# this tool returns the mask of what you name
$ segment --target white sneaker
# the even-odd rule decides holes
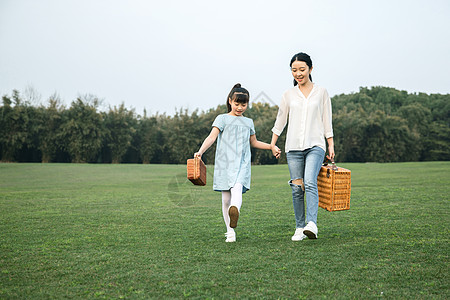
[[[309,239],[317,239],[318,231],[318,229],[315,223],[311,221],[304,227],[303,232]]]
[[[226,242],[236,242],[236,233],[234,231],[230,231],[230,232],[225,233],[226,238]]]
[[[293,240],[291,241],[300,241],[307,237],[303,232],[303,228],[296,228],[296,230],[294,234],[291,239]]]

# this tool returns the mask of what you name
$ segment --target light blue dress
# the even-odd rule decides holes
[[[217,116],[212,125],[220,130],[217,141],[215,159],[213,187],[214,191],[228,191],[237,183],[243,184],[243,193],[250,189],[251,173],[251,163],[250,136],[255,134],[254,124],[252,120],[243,116],[234,116],[226,114],[222,114]]]

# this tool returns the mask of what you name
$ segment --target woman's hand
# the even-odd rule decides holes
[[[334,146],[332,145],[328,147],[328,155],[326,156],[327,158],[328,159],[333,162],[334,162],[335,154],[334,150]]]
[[[276,145],[272,145],[271,148],[273,154],[278,160],[281,154],[281,151]]]
[[[326,156],[330,161],[334,162],[335,155],[334,146],[334,142],[333,137],[329,137],[331,138],[327,138],[328,148],[328,155]]]
[[[198,158],[196,157],[201,158],[202,154],[200,152],[196,152],[195,154],[194,152],[194,158]]]

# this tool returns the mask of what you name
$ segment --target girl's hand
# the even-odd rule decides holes
[[[202,154],[200,152],[196,152],[195,154],[194,152],[194,158],[198,158],[196,157],[201,158]]]
[[[281,150],[275,145],[274,144],[271,148],[273,154],[278,160],[281,154]]]

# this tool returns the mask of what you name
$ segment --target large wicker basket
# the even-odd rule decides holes
[[[200,158],[196,157],[197,158],[189,159],[187,161],[187,178],[195,185],[199,185],[203,186],[206,185],[206,167],[202,160]]]
[[[348,210],[350,207],[351,183],[351,171],[347,169],[338,167],[334,164],[330,165],[326,165],[322,166],[318,176],[319,206],[329,211]]]

